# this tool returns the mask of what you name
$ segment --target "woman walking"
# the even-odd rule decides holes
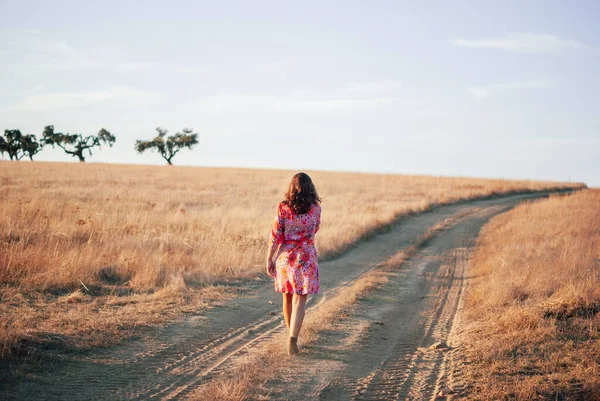
[[[293,176],[285,196],[285,200],[278,205],[276,218],[271,229],[267,259],[267,273],[274,278],[275,290],[283,294],[283,314],[289,333],[288,354],[293,355],[299,353],[297,341],[305,313],[305,306],[308,294],[315,294],[319,292],[320,286],[316,249],[314,243],[314,235],[319,230],[321,210],[319,197],[310,177],[306,174],[301,172]],[[276,253],[276,261],[272,260]]]

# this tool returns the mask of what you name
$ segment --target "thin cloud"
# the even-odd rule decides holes
[[[378,80],[374,81],[353,81],[347,82],[340,87],[327,90],[314,90],[307,89],[293,91],[294,96],[305,98],[312,96],[317,97],[352,98],[393,97],[391,98],[403,97],[398,91],[404,86],[400,82],[388,80]]]
[[[396,91],[402,88],[403,86],[400,82],[396,81],[384,80],[378,81],[354,82],[347,83],[345,87],[340,90],[351,93],[364,94],[368,94],[387,93]]]
[[[32,95],[26,97],[20,102],[11,107],[11,111],[22,112],[38,112],[51,111],[60,109],[73,108],[85,106],[92,104],[110,101],[138,100],[155,100],[159,96],[153,92],[141,91],[125,87],[114,87],[106,90],[75,92],[56,92]]]
[[[211,69],[203,67],[199,67],[188,65],[180,65],[174,67],[174,71],[177,73],[186,74],[209,74],[213,71]]]
[[[560,54],[574,50],[589,48],[589,46],[573,40],[560,37],[555,35],[545,34],[523,33],[513,33],[501,37],[477,39],[467,39],[457,38],[450,40],[452,44],[463,47],[487,49],[496,49],[521,53],[532,54]]]
[[[278,60],[276,61],[272,61],[261,63],[252,64],[250,67],[251,70],[258,73],[271,75],[272,74],[286,74],[292,65],[291,61],[287,60]]]
[[[528,81],[524,82],[516,82],[473,87],[467,89],[468,93],[469,93],[476,98],[481,100],[486,99],[494,95],[504,92],[513,90],[524,89],[547,88],[551,88],[552,86],[546,83],[534,81]]]
[[[291,112],[310,113],[332,111],[345,111],[371,109],[382,107],[390,104],[398,100],[390,97],[381,97],[366,99],[332,98],[327,99],[305,98],[290,96],[286,96],[263,94],[220,94],[201,102],[197,106],[201,111],[214,112],[221,112],[225,111],[234,112],[256,111],[273,112]]]
[[[26,49],[24,60],[17,66],[21,70],[81,71],[102,69],[120,72],[136,72],[154,67],[154,63],[127,60],[122,53],[110,47],[98,47],[85,51],[77,49],[64,40],[47,39],[40,31],[26,31],[24,36],[16,39],[12,43],[16,48]]]
[[[23,61],[17,65],[18,70],[33,71],[70,71],[74,72],[94,70],[106,70],[121,73],[139,72],[145,70],[160,68],[160,64],[153,62],[128,60],[121,50],[109,47],[97,47],[84,51],[77,49],[64,40],[55,40],[44,37],[44,32],[37,30],[24,30],[25,36],[12,41],[12,46],[27,49]],[[178,74],[208,74],[213,72],[207,68],[183,64],[167,66]]]
[[[511,141],[524,144],[531,145],[556,146],[593,146],[600,145],[600,138],[590,137],[572,137],[568,138],[562,137],[536,137],[531,138],[519,138],[511,139]],[[503,140],[507,140],[504,137]]]
[[[310,113],[346,112],[377,109],[394,106],[415,107],[420,107],[420,103],[410,98],[394,92],[401,86],[397,81],[366,81],[364,82],[349,82],[338,88],[327,90],[301,90],[293,91],[287,94],[243,93],[222,93],[210,96],[189,106],[194,109],[206,112],[267,112]]]

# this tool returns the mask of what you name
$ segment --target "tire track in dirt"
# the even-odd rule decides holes
[[[275,294],[270,283],[264,280],[243,293],[241,297],[222,307],[218,307],[202,315],[188,316],[182,321],[156,331],[152,337],[136,341],[129,341],[111,349],[97,350],[92,354],[57,354],[52,357],[57,362],[43,371],[24,377],[11,377],[4,380],[3,399],[38,399],[57,400],[66,398],[87,400],[100,399],[167,399],[180,398],[207,380],[227,362],[249,346],[258,346],[280,328],[280,294]],[[335,260],[320,262],[323,293],[310,299],[311,307],[324,302],[335,293],[358,277],[412,243],[430,227],[453,216],[479,208],[486,210],[496,207],[507,208],[524,199],[542,196],[538,195],[519,195],[439,207],[430,212],[405,217],[387,231],[359,244]],[[410,356],[406,353],[419,344],[400,344],[390,352],[401,360],[403,356],[410,357],[404,365],[390,362],[388,372],[377,373],[369,380],[363,380],[368,395],[375,388],[397,388],[395,376],[404,377],[407,372],[401,367],[409,363],[417,367],[423,364],[422,358]],[[420,379],[414,375],[408,375],[401,383],[417,383]],[[440,318],[433,316],[429,325],[436,331]],[[418,316],[408,316],[406,323],[410,326]]]

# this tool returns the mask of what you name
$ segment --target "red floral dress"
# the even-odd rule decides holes
[[[306,214],[297,214],[286,204],[282,202],[278,205],[277,214],[270,234],[269,247],[279,243],[281,246],[276,259],[276,268],[274,282],[276,292],[305,295],[319,293],[320,287],[317,254],[314,243],[314,235],[319,229],[320,224],[321,206],[314,204]]]

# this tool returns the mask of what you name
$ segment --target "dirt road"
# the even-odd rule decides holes
[[[465,384],[461,379],[460,343],[456,337],[457,313],[461,306],[461,297],[467,277],[465,271],[467,259],[480,229],[490,217],[507,209],[507,204],[487,205],[460,219],[450,228],[431,240],[403,265],[402,269],[391,272],[386,284],[370,292],[351,315],[338,323],[337,329],[326,333],[303,356],[304,362],[281,374],[281,378],[268,384],[272,389],[272,399],[337,400],[444,400],[443,392],[455,397],[465,392]]]
[[[405,217],[388,231],[361,243],[337,259],[320,263],[323,293],[310,299],[311,307],[322,303],[357,277],[411,244],[429,228],[454,216],[461,216],[452,226],[433,239],[406,263],[404,267],[391,275],[388,283],[372,292],[358,307],[357,315],[341,323],[339,331],[325,335],[323,343],[301,357],[308,361],[307,368],[294,370],[273,383],[273,399],[317,399],[331,400],[362,399],[430,399],[447,384],[460,391],[461,383],[452,367],[458,363],[453,348],[429,349],[435,341],[445,341],[452,347],[451,329],[460,303],[464,280],[464,261],[482,225],[492,216],[507,210],[519,202],[539,195],[517,195],[440,207],[431,212]],[[73,400],[114,399],[180,399],[224,368],[249,347],[258,347],[274,333],[281,329],[280,297],[274,293],[270,281],[262,280],[243,291],[243,295],[226,306],[216,308],[202,315],[188,316],[182,321],[157,331],[150,339],[131,341],[113,348],[82,355],[55,355],[55,363],[32,376],[2,378],[1,399]]]

